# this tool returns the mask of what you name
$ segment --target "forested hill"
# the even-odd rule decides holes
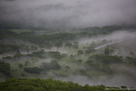
[[[0,91],[107,91],[105,90],[112,91],[118,90],[123,91],[135,91],[132,87],[130,90],[126,90],[129,89],[125,86],[121,86],[120,88],[118,87],[106,87],[102,85],[92,86],[90,86],[87,84],[83,86],[80,85],[76,83],[70,82],[63,82],[59,80],[45,79],[10,79],[8,80],[0,83]]]

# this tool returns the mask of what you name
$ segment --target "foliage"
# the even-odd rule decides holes
[[[71,48],[72,47],[72,43],[71,42],[67,42],[66,44],[65,42],[65,47],[67,47]]]
[[[88,85],[82,86],[76,83],[70,82],[63,82],[59,80],[47,79],[9,79],[4,82],[1,82],[0,85],[0,91],[104,91],[105,87],[106,86],[101,85],[95,86],[90,86]]]
[[[78,42],[74,42],[73,47],[73,48],[77,49],[79,44]]]
[[[6,38],[10,36],[15,36],[16,34],[16,33],[9,30],[1,29],[0,30],[0,40]]]
[[[88,65],[87,68],[88,66],[88,70],[93,70],[105,72],[110,74],[111,72],[112,74],[112,71],[109,66],[109,64],[118,63],[122,63],[122,58],[118,56],[114,56],[104,55],[92,55],[94,56],[90,56],[86,62],[86,65]]]
[[[58,48],[63,46],[63,43],[62,42],[58,42],[54,44],[56,45],[55,46]]]
[[[29,61],[25,61],[24,65],[26,66],[30,65],[30,62]]]
[[[89,47],[86,51],[85,49],[85,53],[88,54],[89,54],[95,51],[95,50],[96,49],[92,48]]]
[[[23,68],[23,64],[19,63],[18,62],[18,66],[21,70]]]
[[[41,67],[45,69],[46,70],[51,70],[49,69],[57,70],[61,68],[61,67],[56,60],[51,60],[51,62],[49,63],[42,63]]]
[[[82,63],[84,61],[80,59],[76,61],[79,63]]]
[[[78,50],[78,55],[83,54],[83,51],[82,50]]]
[[[32,57],[36,57],[43,58],[45,57],[44,54],[45,53],[44,50],[40,50],[40,51],[33,52],[32,54],[28,54],[28,56]]]
[[[12,45],[0,44],[0,54],[7,53],[5,52],[17,51],[19,47],[18,45]]]
[[[37,67],[26,67],[28,68],[24,68],[24,71],[28,73],[37,74],[41,74],[39,73],[43,70]]]
[[[6,75],[7,76],[11,76],[10,71],[10,64],[9,63],[1,62],[0,63],[0,72]]]
[[[136,65],[136,58],[126,57],[126,62],[129,64]]]
[[[94,60],[96,62],[104,63],[105,64],[109,64],[118,63],[122,63],[122,57],[118,56],[114,56],[106,55],[100,55],[98,54],[96,55],[91,56],[87,59]]]
[[[81,69],[77,71],[81,74],[79,75],[87,75],[86,71],[83,69]]]
[[[106,55],[109,55],[114,52],[114,50],[110,48],[108,47],[110,46],[107,46],[104,51],[105,56]]]
[[[59,53],[61,52],[55,51],[50,51],[46,53],[46,55],[56,59],[59,59],[63,57],[64,56]]]

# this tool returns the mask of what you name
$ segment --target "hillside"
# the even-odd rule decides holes
[[[45,30],[41,30],[9,29],[1,29],[0,32],[0,75],[1,81],[10,78],[50,78],[65,81],[72,81],[83,85],[87,84],[92,85],[98,85],[102,84],[108,86],[120,86],[124,85],[130,87],[135,87],[135,81],[136,73],[135,75],[136,63],[136,53],[134,40],[136,39],[135,34],[134,27],[128,29],[128,28],[124,27],[122,31],[116,29],[121,28],[119,27],[108,26],[106,31],[103,26],[102,28],[96,28],[100,30],[96,32],[93,31],[94,27],[89,30],[89,28],[83,29],[77,29],[74,31],[64,31],[52,32]],[[112,31],[108,31],[109,28]]]

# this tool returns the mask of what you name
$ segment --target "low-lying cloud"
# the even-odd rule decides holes
[[[81,27],[100,26],[110,25],[114,25],[123,24],[124,22],[127,24],[135,24],[136,22],[136,11],[135,13],[136,5],[135,6],[136,2],[135,0],[73,0],[37,0],[0,0],[0,17],[1,25],[3,24],[7,24],[7,23],[11,25],[16,24],[23,26],[45,27],[50,28],[72,28],[77,27],[75,28]]]

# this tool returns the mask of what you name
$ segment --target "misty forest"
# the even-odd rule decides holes
[[[134,0],[115,0],[111,1],[105,0],[84,0],[86,1],[78,0],[73,1],[59,0],[52,0],[48,1],[40,0],[36,1],[28,0],[0,0],[0,91],[108,91],[113,91],[117,90],[124,91],[135,91],[136,85],[136,11],[135,13],[136,5],[135,7],[136,1]]]

